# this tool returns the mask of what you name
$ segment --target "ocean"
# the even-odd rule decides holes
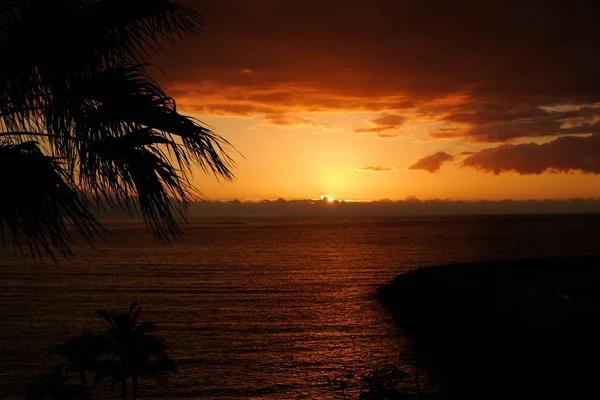
[[[347,374],[360,374],[396,361],[411,345],[376,300],[377,287],[403,272],[428,265],[507,258],[591,254],[599,253],[600,215],[521,215],[480,217],[311,219],[278,218],[192,219],[183,239],[166,246],[155,245],[140,222],[108,222],[106,241],[92,248],[80,243],[75,245],[76,256],[70,261],[36,263],[6,251],[0,255],[0,392],[7,398],[24,399],[24,386],[37,372],[45,372],[60,359],[50,354],[50,348],[85,330],[103,331],[105,322],[95,315],[95,309],[126,310],[133,300],[143,306],[142,320],[154,320],[180,370],[163,382],[142,379],[140,398],[171,399],[324,399],[337,398],[328,379]],[[108,383],[99,389],[110,392]]]

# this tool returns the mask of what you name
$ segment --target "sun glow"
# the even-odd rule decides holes
[[[322,201],[326,201],[330,203],[336,202],[335,201],[336,199],[327,195],[321,195],[320,198]]]

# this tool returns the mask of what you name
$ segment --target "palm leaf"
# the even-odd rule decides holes
[[[166,0],[24,0],[20,1],[4,1],[0,6],[0,60],[11,60],[0,64],[1,99],[0,113],[10,119],[9,123],[25,123],[27,119],[23,114],[9,112],[13,110],[27,110],[41,106],[58,92],[63,91],[74,81],[117,65],[141,63],[147,56],[149,51],[158,50],[162,38],[173,41],[188,35],[197,34],[202,29],[203,21],[197,11]],[[25,54],[21,49],[29,49]],[[12,130],[22,129],[12,126]]]
[[[165,356],[148,363],[140,369],[140,375],[149,376],[151,377],[163,375],[166,372],[174,373],[177,372],[177,368],[175,362]]]
[[[137,302],[132,302],[129,309],[129,319],[132,325],[136,326],[140,313],[141,315],[141,307],[139,307]]]
[[[150,76],[144,63],[149,53],[160,49],[165,40],[173,41],[199,32],[204,24],[198,12],[168,0],[0,0],[0,144],[3,150],[0,167],[11,171],[26,164],[25,168],[0,183],[15,190],[1,199],[0,227],[5,245],[5,231],[11,233],[11,242],[20,249],[25,242],[35,254],[51,253],[53,247],[66,256],[71,240],[67,226],[72,226],[89,241],[101,228],[89,210],[91,205],[88,199],[94,200],[97,207],[111,207],[136,215],[140,211],[155,239],[162,242],[180,234],[188,204],[198,197],[188,177],[195,165],[219,178],[231,180],[234,163],[228,154],[232,146],[197,120],[178,114],[175,103]],[[45,179],[35,190],[27,187],[27,181],[33,186]],[[35,168],[45,169],[37,177]]]
[[[62,255],[69,255],[70,251],[67,245],[73,241],[68,227],[72,227],[91,243],[96,235],[102,230],[95,217],[88,211],[88,204],[79,194],[71,178],[62,168],[59,161],[42,153],[37,142],[30,141],[19,144],[8,144],[0,145],[0,171],[4,171],[0,177],[0,186],[2,190],[0,197],[0,229],[3,245],[7,244],[7,229],[10,234],[11,243],[22,252],[24,244],[35,257],[45,252],[55,259],[54,248]]]
[[[81,122],[78,137],[82,138],[101,127],[111,131],[118,135],[131,126],[144,126],[155,130],[167,137],[177,136],[183,145],[174,149],[176,158],[182,168],[189,168],[191,160],[201,166],[204,171],[229,180],[233,178],[232,168],[235,164],[227,152],[232,150],[231,144],[196,120],[177,113],[175,100],[165,95],[163,90],[146,72],[143,64],[110,69],[92,78],[81,90],[85,94],[80,96],[92,101],[97,106],[86,118],[90,125]]]
[[[162,339],[156,336],[149,335],[143,334],[145,335],[140,335],[136,338],[139,348],[139,352],[149,357],[159,357],[165,354],[166,347]]]
[[[128,313],[131,317],[134,311],[135,310],[136,310],[138,315],[141,310],[141,306],[140,308],[139,305],[137,301],[135,301],[130,304]],[[137,318],[131,318],[130,319],[134,320]]]
[[[177,39],[196,34],[200,32],[204,24],[202,17],[193,9],[179,5],[171,0],[103,0],[91,3],[83,10],[81,19],[97,37],[114,46],[111,50],[129,62],[139,62],[140,57],[147,54],[146,50],[155,50],[160,47],[160,38],[164,37],[173,42]]]
[[[185,211],[188,203],[194,196],[194,191],[186,179],[182,177],[170,163],[167,157],[156,145],[165,144],[165,139],[146,129],[141,129],[116,138],[108,137],[97,141],[88,148],[82,159],[81,177],[85,188],[96,197],[104,197],[107,203],[115,207],[126,209],[131,213],[139,207],[147,223],[150,230],[159,241],[168,241],[171,236],[181,233],[179,224],[185,220]]]
[[[134,337],[140,337],[149,333],[156,331],[157,327],[156,326],[153,322],[149,321],[145,321],[138,325],[135,329],[133,333],[132,333]]]
[[[93,385],[97,385],[101,381],[107,378],[111,378],[111,387],[114,388],[116,384],[122,382],[122,380],[126,378],[125,372],[122,365],[117,360],[111,359],[106,359],[97,361],[95,368],[95,373]]]
[[[103,310],[98,310],[97,309],[96,314],[107,322],[111,327],[115,327],[115,321],[114,314],[110,312]]]
[[[233,162],[226,152],[230,147],[229,143],[195,121],[177,113],[175,101],[164,94],[163,89],[147,74],[143,65],[134,65],[109,69],[87,79],[72,87],[66,102],[71,104],[74,129],[71,136],[52,137],[50,143],[57,154],[73,161],[70,168],[75,168],[75,160],[79,160],[79,175],[82,180],[83,189],[101,203],[108,204],[111,208],[123,209],[132,215],[139,209],[147,222],[150,230],[159,241],[164,242],[179,234],[188,203],[197,198],[197,194],[184,174],[190,172],[193,164],[200,165],[203,170],[229,180],[233,178],[231,169]],[[55,123],[50,115],[61,115],[52,111],[46,118],[49,123],[48,129],[58,129],[62,119]]]

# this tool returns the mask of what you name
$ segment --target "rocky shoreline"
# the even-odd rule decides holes
[[[379,293],[381,302],[392,314],[397,324],[414,341],[415,349],[430,369],[442,375],[449,398],[575,398],[596,393],[599,373],[600,343],[600,256],[573,257],[509,260],[434,266],[408,272],[397,277],[392,282],[381,287]]]

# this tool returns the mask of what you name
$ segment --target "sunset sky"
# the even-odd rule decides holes
[[[324,194],[340,199],[353,200],[403,199],[407,197],[463,199],[504,199],[600,197],[600,24],[590,2],[526,1],[276,0],[190,0],[206,16],[206,33],[169,48],[154,60],[167,75],[155,74],[178,102],[178,109],[205,122],[239,149],[235,181],[229,184],[196,173],[194,181],[206,198],[216,200],[239,199],[244,200],[317,198]]]

